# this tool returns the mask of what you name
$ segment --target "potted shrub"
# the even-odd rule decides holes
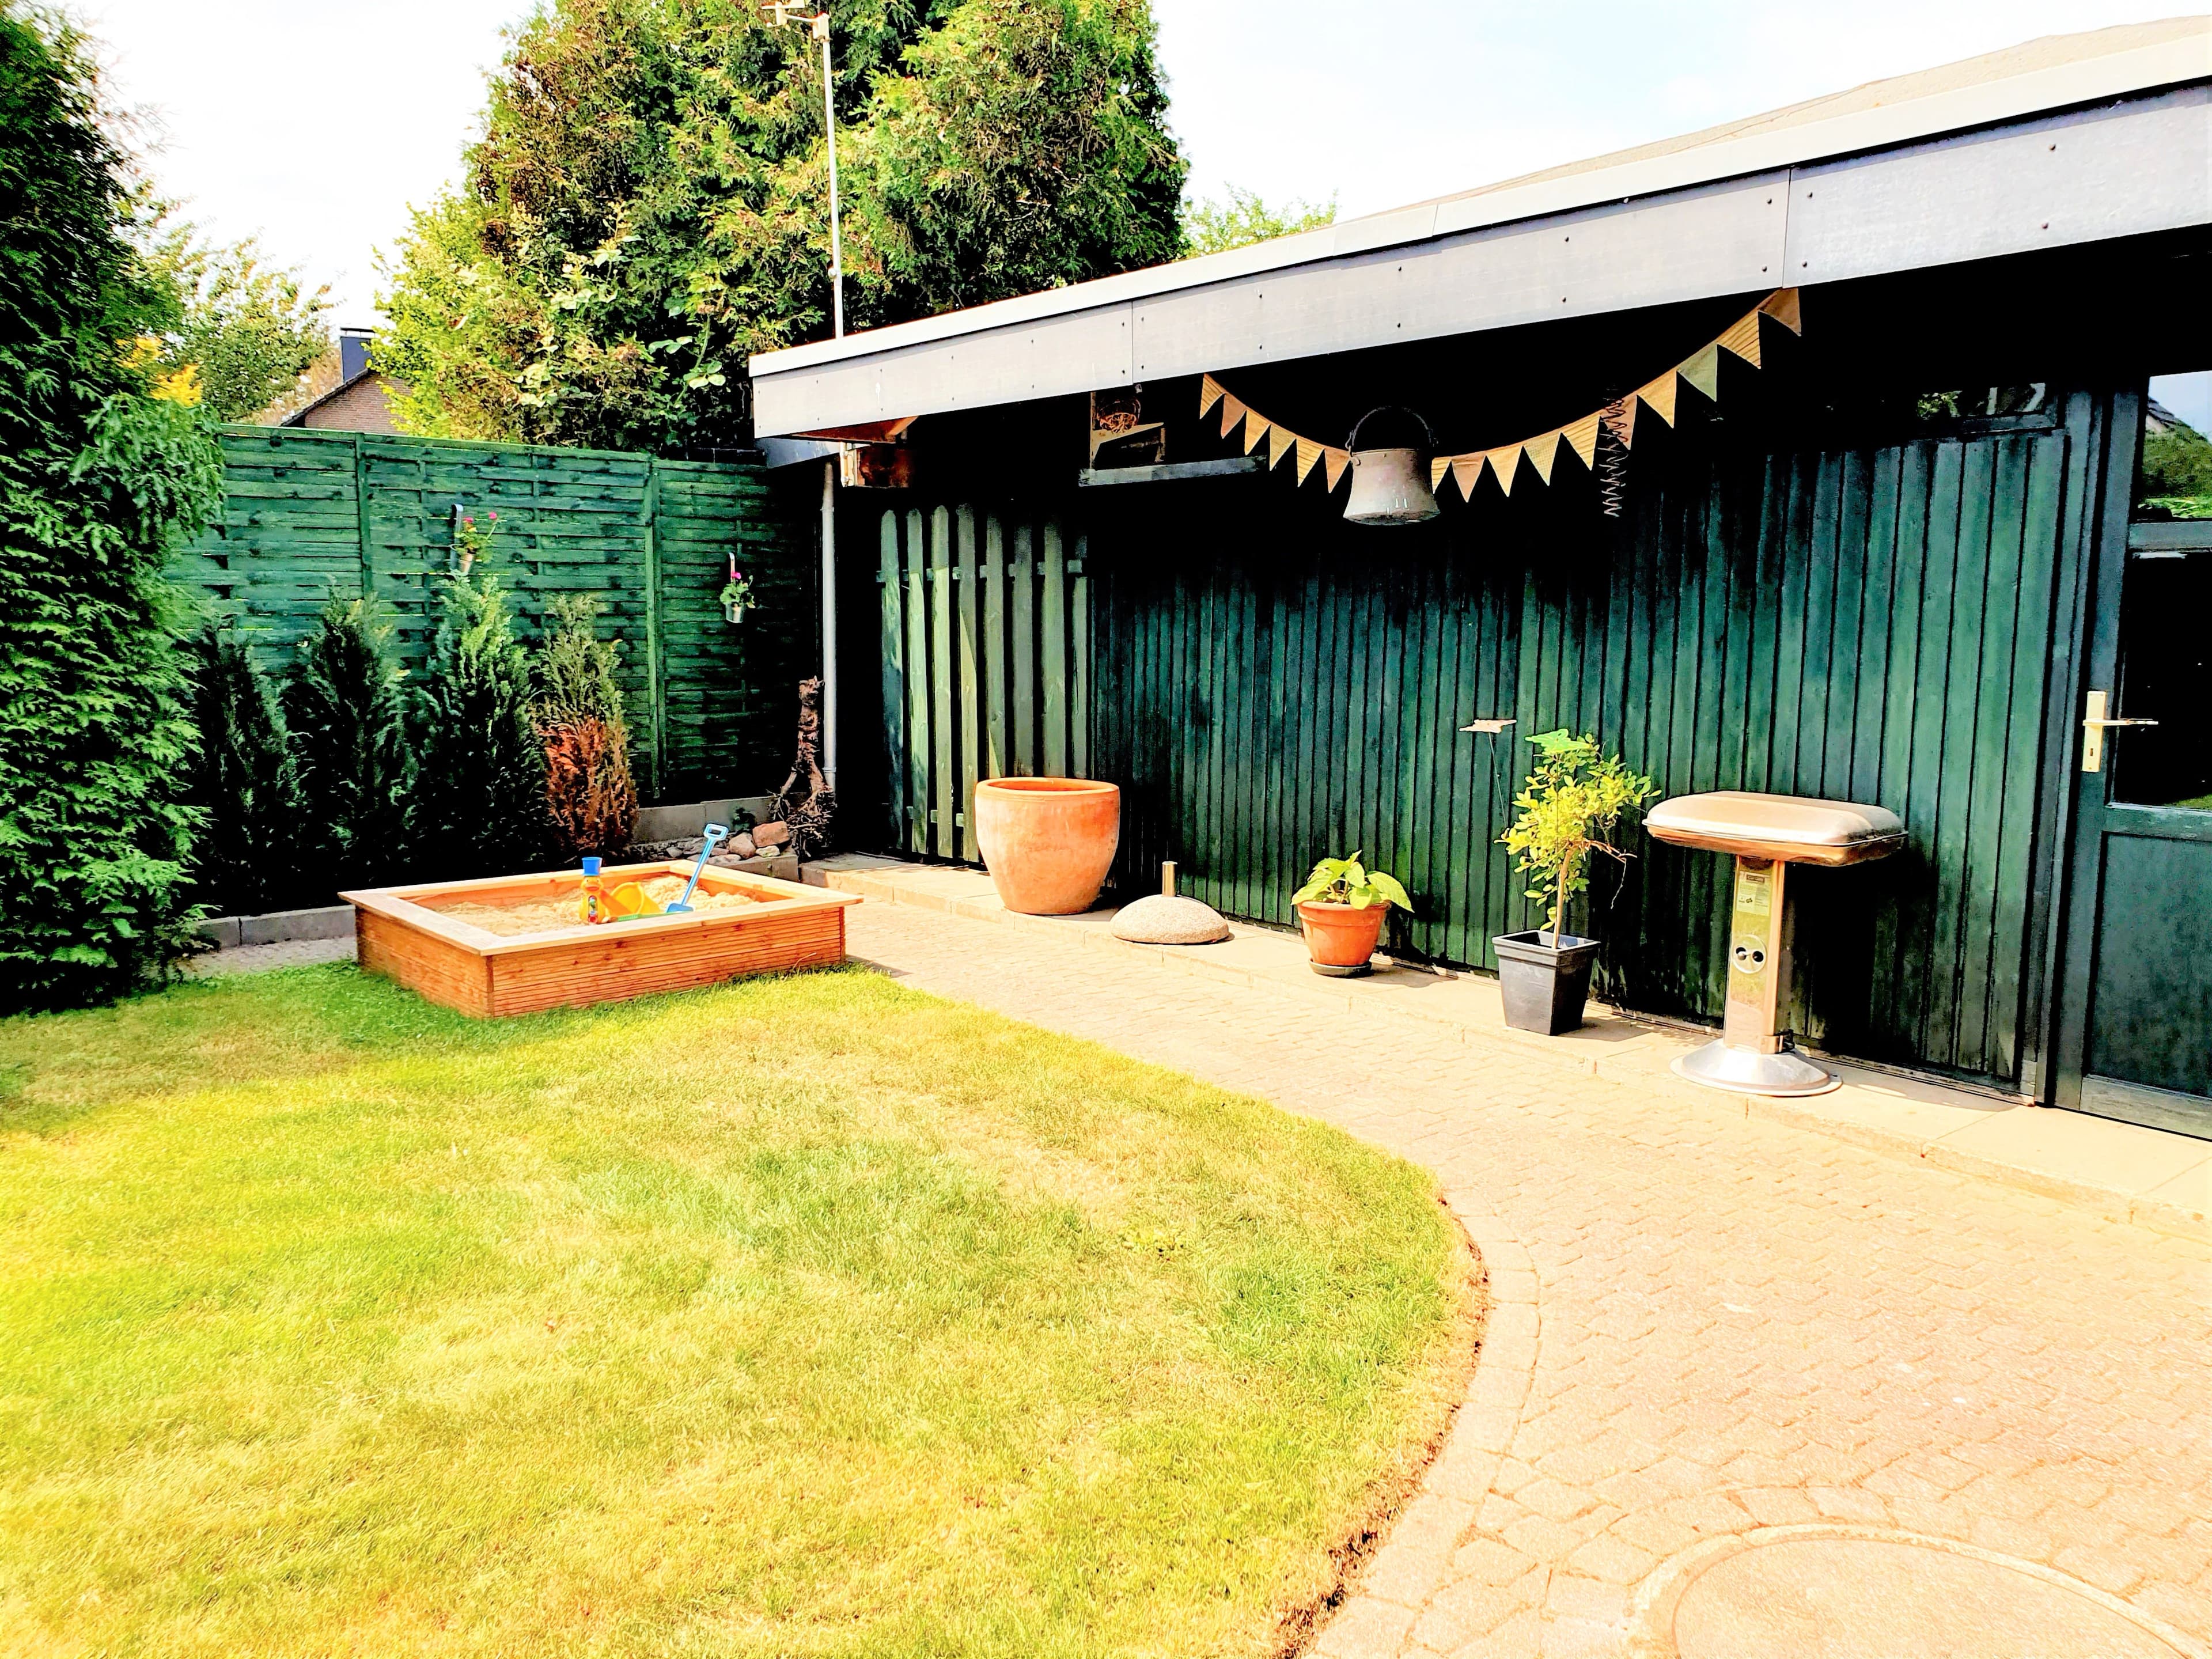
[[[1589,856],[1597,851],[1624,863],[1631,857],[1609,840],[1622,814],[1659,793],[1650,779],[1628,771],[1618,756],[1602,757],[1595,737],[1559,729],[1529,738],[1539,755],[1527,785],[1516,799],[1516,818],[1501,838],[1532,882],[1526,894],[1547,906],[1551,927],[1495,937],[1506,1023],[1516,1028],[1556,1036],[1581,1025],[1598,940],[1563,932],[1569,902],[1589,886]]]
[[[1346,859],[1322,859],[1293,897],[1315,972],[1328,976],[1350,977],[1367,975],[1386,915],[1392,904],[1410,910],[1410,900],[1401,883],[1386,873],[1365,869],[1357,851]]]

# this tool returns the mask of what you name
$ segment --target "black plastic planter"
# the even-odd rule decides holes
[[[1598,940],[1534,930],[1494,937],[1504,1018],[1509,1027],[1553,1036],[1563,1034],[1582,1026]]]

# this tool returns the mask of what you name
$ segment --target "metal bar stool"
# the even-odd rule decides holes
[[[1791,1050],[1782,1026],[1791,968],[1785,872],[1793,862],[1840,866],[1884,857],[1905,845],[1905,830],[1895,814],[1880,806],[1787,795],[1725,791],[1671,798],[1649,811],[1644,825],[1653,838],[1670,844],[1732,854],[1735,859],[1728,983],[1722,1037],[1673,1062],[1672,1069],[1685,1079],[1734,1092],[1796,1097],[1823,1093],[1840,1086],[1840,1078]]]

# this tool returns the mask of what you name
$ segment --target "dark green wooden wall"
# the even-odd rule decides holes
[[[549,595],[584,590],[605,596],[604,636],[623,641],[623,674],[643,774],[655,799],[688,799],[772,790],[788,765],[799,679],[819,670],[818,471],[787,482],[757,466],[690,463],[597,451],[234,426],[222,432],[228,494],[222,519],[177,561],[173,575],[249,638],[265,666],[280,668],[328,599],[371,592],[397,628],[397,653],[410,666],[423,660],[435,619],[434,578],[449,566],[453,503],[500,514],[495,566],[514,595],[522,635],[534,639]],[[717,599],[731,553],[755,576],[761,607],[736,628],[724,623]]]
[[[2051,830],[2043,769],[2049,663],[2068,643],[2069,434],[2063,422],[1769,453],[1753,432],[1640,433],[1626,516],[1606,520],[1588,490],[1494,488],[1425,526],[1382,530],[1344,526],[1338,500],[1277,477],[1085,492],[1095,619],[1092,774],[1124,784],[1123,886],[1148,890],[1162,858],[1179,860],[1184,888],[1236,916],[1288,924],[1288,896],[1316,857],[1358,849],[1403,879],[1418,902],[1397,942],[1443,963],[1494,966],[1491,935],[1531,924],[1521,881],[1497,842],[1527,767],[1528,734],[1562,726],[1592,731],[1669,793],[1737,787],[1881,802],[1905,819],[1911,849],[1882,865],[1800,874],[1797,1032],[1829,1049],[2016,1085],[2033,1041]],[[1601,988],[1646,1012],[1717,1020],[1724,988],[1726,860],[1652,843],[1636,834],[1626,873],[1598,872],[1588,927],[1607,939]],[[1478,716],[1515,720],[1502,737],[1460,731]]]

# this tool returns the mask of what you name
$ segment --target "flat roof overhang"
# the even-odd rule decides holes
[[[1833,282],[2212,224],[2212,18],[2169,26],[2152,42],[1910,99],[1410,208],[1254,246],[753,358],[757,432],[776,436],[1079,393],[1143,381],[1764,289]]]

